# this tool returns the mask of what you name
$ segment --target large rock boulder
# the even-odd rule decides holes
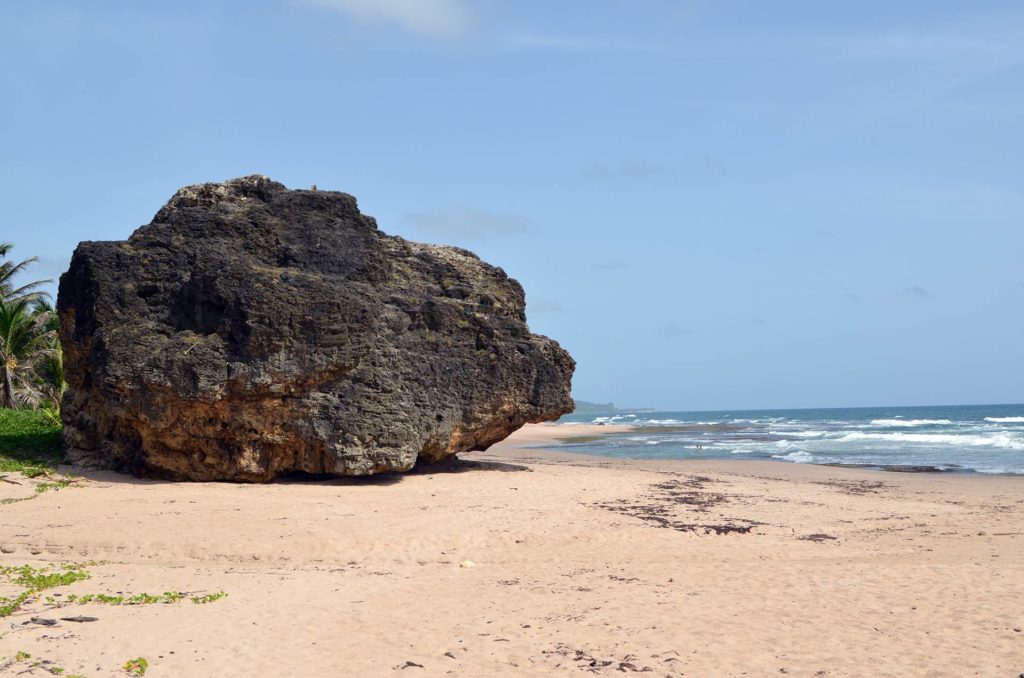
[[[69,271],[61,277],[58,302],[68,384],[62,413],[68,447],[135,474],[194,480],[266,481],[287,472],[357,475],[409,470],[419,461],[435,461],[462,451],[485,449],[528,422],[550,421],[573,409],[569,386],[575,362],[554,340],[531,334],[526,323],[524,290],[517,282],[464,249],[411,242],[379,232],[373,219],[360,213],[353,197],[340,192],[293,190],[259,175],[180,189],[152,220],[123,242],[83,242],[76,248]]]

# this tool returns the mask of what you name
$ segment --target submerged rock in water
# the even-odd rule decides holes
[[[554,340],[531,334],[526,324],[524,291],[517,282],[464,249],[411,242],[379,232],[373,219],[360,213],[353,197],[339,192],[293,190],[259,175],[180,189],[156,216],[124,242],[81,242],[61,280],[58,302],[68,384],[62,412],[67,446],[114,467],[138,474],[194,480],[266,481],[286,472],[358,475],[407,470],[419,461],[435,461],[464,450],[483,450],[528,422],[553,420],[573,409],[569,388],[575,361]]]

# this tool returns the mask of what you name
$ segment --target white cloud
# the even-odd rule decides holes
[[[458,38],[468,32],[472,25],[472,17],[462,0],[301,0],[304,4],[336,10],[361,21],[380,22],[397,24],[408,32],[434,39],[449,39]]]

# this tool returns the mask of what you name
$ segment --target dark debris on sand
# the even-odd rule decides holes
[[[543,654],[565,657],[576,663],[581,670],[593,673],[598,673],[606,669],[622,672],[632,672],[645,673],[654,671],[651,667],[637,664],[639,660],[636,655],[628,654],[619,660],[598,658],[588,651],[571,648],[560,642],[553,650],[544,650]]]
[[[832,535],[827,534],[823,533],[816,533],[807,535],[798,538],[799,540],[810,541],[819,543],[833,540],[837,540],[838,538]]]
[[[886,489],[890,489],[890,486],[885,483],[880,481],[854,480],[831,480],[827,481],[816,482],[815,484],[834,488],[844,493],[857,495],[864,494],[877,494]]]
[[[710,508],[729,502],[726,495],[706,490],[706,484],[713,482],[710,478],[699,476],[690,476],[684,479],[674,479],[654,484],[650,487],[654,492],[638,501],[622,500],[594,504],[594,506],[642,520],[657,527],[707,535],[720,535],[733,533],[746,534],[762,523],[744,519],[732,519],[719,523],[691,522],[676,515],[682,506],[685,511],[707,513]]]

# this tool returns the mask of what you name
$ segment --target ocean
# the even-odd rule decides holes
[[[1024,405],[975,405],[957,406],[899,407],[697,412],[659,412],[637,411],[603,416],[574,414],[561,418],[560,423],[630,424],[636,428],[625,433],[582,436],[563,445],[561,449],[589,454],[638,459],[756,459],[800,463],[823,464],[891,470],[995,474],[1024,474]]]

